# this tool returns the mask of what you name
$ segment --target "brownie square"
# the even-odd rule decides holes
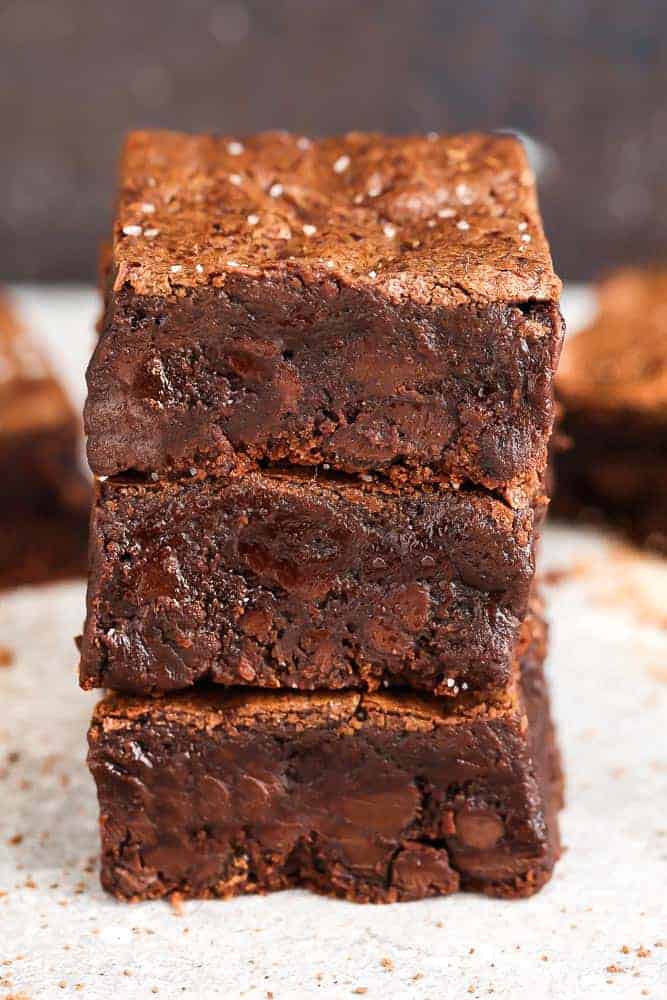
[[[512,136],[479,134],[401,138],[359,133],[315,141],[275,132],[244,138],[138,131],[128,137],[121,162],[119,194],[100,339],[89,367],[86,415],[89,461],[95,474],[110,475],[130,470],[163,476],[189,470],[282,461],[413,482],[436,478],[449,485],[467,481],[502,492],[509,501],[521,504],[540,487],[553,415],[552,382],[561,344],[559,292],[537,206],[534,181],[521,144]]]
[[[111,694],[97,706],[89,734],[89,763],[98,788],[101,818],[103,887],[121,899],[140,900],[176,893],[196,897],[222,897],[301,886],[361,902],[392,902],[473,890],[504,897],[530,896],[550,878],[559,849],[556,813],[561,801],[562,783],[542,666],[546,646],[544,625],[531,619],[527,647],[501,702],[479,705],[463,698],[454,702],[403,693],[306,693],[208,690],[147,700]]]
[[[667,554],[667,269],[620,270],[598,287],[598,313],[591,325],[567,341],[556,387],[563,412],[561,429],[567,449],[555,453],[557,495],[555,512],[567,515],[602,518],[623,529],[635,540]]]
[[[36,582],[85,572],[89,488],[81,472],[79,454],[80,432],[79,421],[42,352],[22,325],[7,297],[0,290],[0,480],[2,484],[0,507],[0,587]]]
[[[525,614],[534,567],[533,552],[538,515],[531,507],[516,509],[482,491],[458,490],[367,488],[341,480],[275,472],[150,483],[99,482],[92,519],[87,617],[82,644],[81,685],[138,693],[173,690],[207,680],[220,684],[307,689],[374,688],[380,685],[404,685],[452,697],[465,690],[482,693],[508,684],[519,626]]]

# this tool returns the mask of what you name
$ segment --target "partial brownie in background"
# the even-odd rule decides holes
[[[6,295],[0,291],[0,497],[0,588],[85,573],[88,517],[90,490],[81,470],[80,451],[81,434],[80,423],[43,353],[21,324]]]
[[[304,693],[210,690],[145,700],[110,694],[96,709],[89,735],[89,763],[98,788],[101,819],[103,887],[121,899],[141,900],[177,893],[193,897],[228,896],[300,886],[362,902],[393,902],[470,890],[508,898],[532,895],[549,879],[559,852],[557,812],[562,796],[562,781],[542,667],[546,643],[543,623],[532,619],[528,646],[501,701],[490,705],[463,698],[453,702],[401,693]]]
[[[516,639],[528,604],[539,508],[513,508],[482,490],[396,489],[303,473],[271,471],[224,477],[202,477],[172,482],[126,483],[111,479],[98,484],[92,519],[87,616],[82,645],[81,682],[84,687],[106,687],[135,693],[174,690],[208,679],[220,684],[308,689],[373,688],[383,684],[404,685],[454,697],[465,690],[481,695],[505,687],[510,679]]]
[[[130,470],[166,476],[230,463],[289,462],[412,482],[435,478],[450,486],[468,481],[497,491],[519,506],[541,489],[553,412],[552,381],[561,346],[560,284],[554,273],[538,210],[533,178],[520,142],[507,135],[395,138],[355,132],[341,138],[312,141],[280,132],[243,139],[140,131],[129,136],[121,163],[120,190],[100,341],[89,366],[86,417],[89,461],[96,475],[111,475]]]
[[[667,269],[622,270],[601,283],[598,289],[598,312],[591,326],[567,340],[557,380],[557,394],[563,411],[560,432],[566,449],[555,452],[556,492],[553,511],[557,514],[605,519],[627,532],[635,540],[667,554]]]

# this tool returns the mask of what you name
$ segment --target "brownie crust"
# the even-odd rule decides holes
[[[533,552],[538,514],[531,508],[515,509],[480,491],[422,489],[416,492],[368,489],[331,476],[325,479],[274,472],[219,479],[199,478],[174,483],[132,484],[109,480],[99,484],[92,520],[87,618],[83,637],[80,676],[82,687],[105,687],[135,693],[175,690],[207,679],[219,684],[308,689],[370,688],[403,685],[453,697],[462,691],[491,692],[509,683],[518,630],[525,614],[534,567]]]
[[[540,624],[503,706],[493,707],[400,694],[206,691],[147,700],[111,695],[98,705],[89,734],[89,763],[98,788],[101,815],[102,885],[121,900],[141,900],[176,894],[195,897],[224,897],[300,886],[360,902],[394,902],[471,890],[508,898],[531,895],[549,879],[559,851],[556,812],[561,800],[562,784],[543,673],[544,631]]]
[[[591,326],[568,341],[557,383],[559,400],[563,413],[560,432],[565,448],[555,452],[557,487],[554,512],[566,516],[605,521],[619,527],[636,541],[667,554],[667,269],[619,271],[600,285],[598,314]]]
[[[162,475],[234,462],[285,461],[406,480],[471,481],[524,501],[542,477],[553,414],[552,381],[560,349],[559,283],[553,272],[538,213],[533,182],[521,145],[509,136],[466,135],[433,140],[357,134],[303,145],[289,134],[271,133],[244,140],[166,133],[134,133],[128,138],[121,167],[121,186],[100,342],[89,366],[86,426],[91,467],[100,476],[132,470]]]

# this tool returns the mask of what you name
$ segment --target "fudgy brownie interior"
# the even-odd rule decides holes
[[[99,484],[91,525],[91,555],[86,624],[82,644],[81,683],[142,694],[187,687],[206,679],[221,684],[308,689],[373,688],[382,685],[405,685],[452,697],[467,689],[482,694],[508,683],[517,636],[527,605],[533,571],[537,512],[531,507],[516,509],[480,490],[362,488],[364,483],[273,471],[153,483],[108,481]]]

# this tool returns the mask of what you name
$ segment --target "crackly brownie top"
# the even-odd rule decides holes
[[[438,305],[557,299],[560,291],[538,211],[533,175],[520,142],[509,135],[464,134],[455,136],[397,137],[358,133],[318,141],[275,131],[244,138],[155,131],[129,134],[121,163],[120,190],[113,240],[112,273],[116,290],[128,285],[141,295],[165,295],[208,286],[224,288],[231,275],[291,274],[305,281],[324,280],[371,288],[393,300]]]
[[[579,406],[596,410],[622,410],[661,411],[667,417],[667,269],[626,269],[619,271],[600,284],[598,291],[598,313],[590,326],[566,341],[558,377],[559,392],[566,406]]]

